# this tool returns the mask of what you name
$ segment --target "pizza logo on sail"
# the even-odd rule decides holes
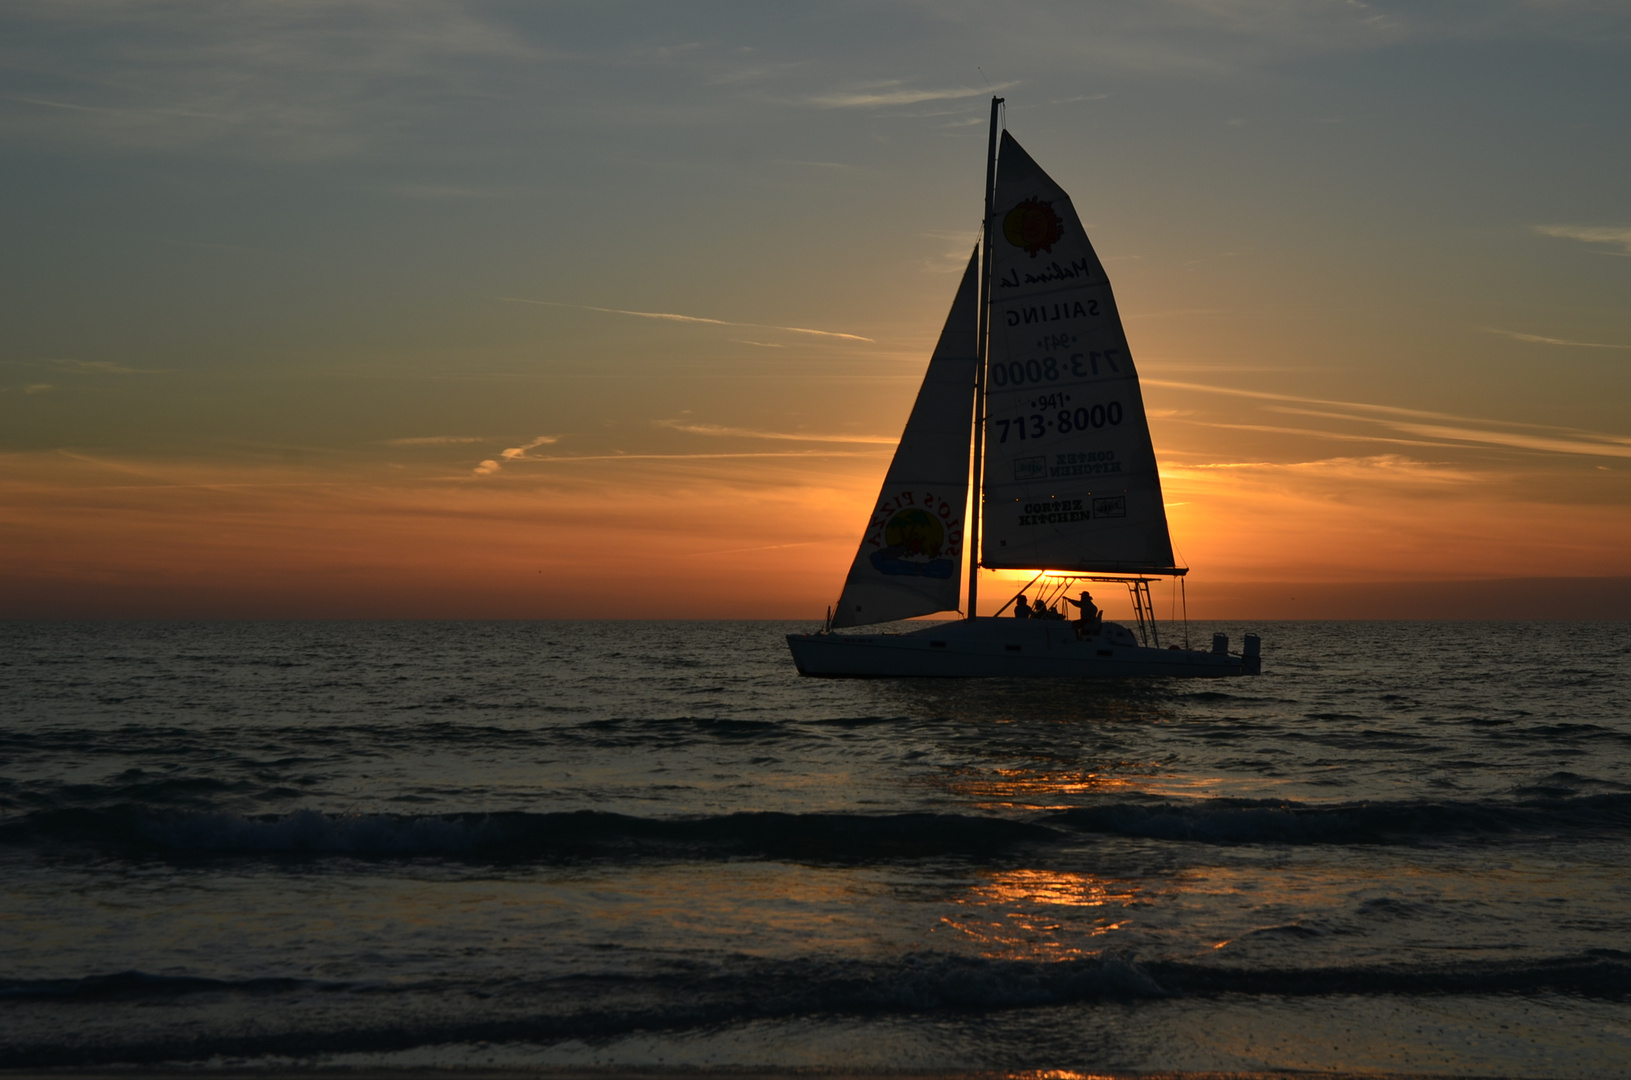
[[[922,508],[910,507],[900,510],[890,517],[883,529],[883,548],[871,554],[870,559],[876,569],[890,576],[924,576],[936,578],[948,578],[955,572],[957,563],[946,550],[946,526],[932,513]]]
[[[1021,202],[1005,216],[1003,223],[1003,234],[1012,245],[1025,249],[1033,259],[1040,252],[1051,252],[1052,245],[1062,238],[1064,229],[1062,218],[1052,209],[1052,202],[1044,202],[1033,197]]]

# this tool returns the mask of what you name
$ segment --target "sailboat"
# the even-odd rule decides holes
[[[1137,373],[1108,280],[1068,196],[1000,124],[1002,98],[993,98],[987,158],[983,242],[974,249],[838,601],[821,631],[787,636],[799,673],[814,676],[1213,677],[1260,673],[1260,640],[1248,633],[1238,654],[1219,633],[1207,650],[1161,644],[1150,583],[1189,572],[1175,561]],[[976,616],[980,570],[1034,570],[1036,577],[993,616]],[[846,630],[960,609],[964,552],[969,553],[967,616],[900,633],[842,633]],[[1133,627],[1103,620],[1090,593],[1093,585],[1127,588],[1137,620]]]

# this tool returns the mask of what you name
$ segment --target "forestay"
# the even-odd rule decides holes
[[[970,465],[976,361],[978,282],[978,249],[969,263],[844,586],[833,620],[834,627],[858,626],[959,608]]]
[[[982,566],[996,568],[1151,573],[1175,571],[1156,462],[1135,369],[1108,281],[1068,196],[1006,132],[1002,134],[993,216],[986,229],[993,251],[985,440]]]

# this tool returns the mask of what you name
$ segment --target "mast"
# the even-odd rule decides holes
[[[967,619],[973,620],[977,614],[977,588],[980,557],[979,536],[982,513],[982,498],[984,415],[984,394],[988,345],[991,270],[993,260],[991,230],[993,208],[999,111],[1005,99],[993,96],[992,100],[984,197],[983,243],[980,299],[978,313],[976,381],[969,545],[970,554]]]

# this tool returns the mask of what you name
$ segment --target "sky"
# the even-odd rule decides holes
[[[1191,615],[1213,617],[1631,616],[1631,7],[1623,3],[1150,0],[1146,2],[764,4],[10,0],[0,17],[0,617],[819,618],[838,591],[979,227],[989,96],[1006,97],[1006,125],[1071,196],[1110,275],[1140,372]],[[982,609],[1007,599],[1000,582],[982,587]]]

